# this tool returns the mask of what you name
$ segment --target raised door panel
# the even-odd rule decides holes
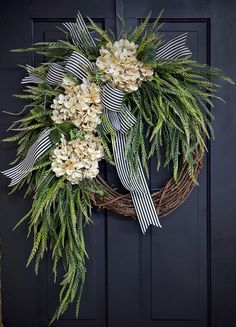
[[[151,234],[149,247],[150,259],[148,259],[148,253],[144,258],[148,261],[142,266],[150,265],[150,294],[151,302],[145,316],[148,321],[150,326],[186,326],[207,326],[207,244],[208,240],[207,229],[207,194],[209,190],[209,185],[207,182],[207,160],[205,160],[199,179],[199,186],[196,186],[184,204],[183,204],[175,211],[162,219],[162,230],[158,231],[153,229]],[[174,37],[178,33],[188,32],[188,38],[187,45],[192,50],[194,59],[206,63],[208,59],[209,44],[208,33],[209,24],[207,19],[179,19],[170,18],[168,19],[163,18],[164,25],[161,30],[165,33],[166,38]],[[159,175],[155,173],[155,159],[151,163],[151,189],[161,185]]]
[[[151,228],[143,237],[137,223],[131,220],[123,219],[117,215],[113,215],[112,219],[108,218],[108,253],[109,257],[108,266],[108,313],[109,325],[113,327],[124,326],[174,326],[188,327],[197,326],[202,327],[207,326],[207,318],[208,304],[207,291],[208,287],[207,252],[208,236],[207,232],[209,183],[207,178],[208,166],[207,158],[205,158],[204,167],[200,175],[199,182],[200,186],[195,188],[185,203],[167,217],[161,219],[163,229]],[[194,19],[163,17],[161,21],[165,23],[161,30],[165,35],[166,39],[170,39],[184,32],[188,32],[188,45],[193,53],[193,58],[204,63],[208,62],[209,45],[209,22],[206,18]],[[162,186],[170,174],[165,170],[156,173],[156,162],[154,158],[150,163],[150,188],[154,190]],[[127,12],[124,5],[124,16],[128,24],[135,26],[145,17],[140,6],[136,11],[140,11],[138,16],[134,17],[133,11]],[[112,170],[108,176],[110,182],[114,181],[114,174]]]
[[[51,272],[51,261],[50,254],[42,262],[38,278],[34,277],[33,266],[26,271],[25,266],[32,240],[26,240],[26,226],[22,227],[12,235],[12,229],[18,220],[30,206],[30,199],[22,202],[22,193],[18,193],[11,198],[7,196],[7,189],[6,185],[8,181],[4,179],[2,199],[6,205],[3,211],[5,217],[13,217],[12,221],[8,218],[8,223],[4,222],[2,230],[3,235],[2,258],[3,267],[2,271],[3,287],[3,313],[5,326],[16,327],[48,326],[58,303],[59,289],[58,284],[54,284]],[[115,22],[114,17],[114,4],[110,1],[98,5],[97,1],[84,2],[78,9],[78,4],[74,1],[69,1],[62,6],[57,2],[40,1],[40,3],[32,1],[31,6],[28,6],[28,2],[20,8],[15,7],[19,15],[10,16],[11,12],[6,4],[5,12],[9,17],[9,22],[5,21],[5,26],[10,30],[9,35],[13,38],[6,43],[6,53],[10,48],[29,47],[35,42],[52,41],[63,38],[63,33],[56,28],[64,22],[75,20],[77,9],[81,10],[87,20],[86,15],[92,18],[100,27],[114,29]],[[87,276],[78,321],[75,317],[75,306],[71,306],[66,314],[56,322],[54,326],[90,326],[102,327],[106,325],[106,265],[105,261],[106,255],[106,244],[105,240],[106,224],[106,215],[104,211],[93,210],[93,222],[85,228],[85,236],[89,258],[87,262]],[[19,100],[11,100],[11,93],[21,93],[20,81],[23,76],[23,71],[15,67],[16,63],[36,65],[45,60],[44,56],[29,54],[18,55],[14,54],[0,59],[0,64],[3,71],[3,75],[9,86],[4,88],[6,110],[19,111]],[[9,161],[14,159],[15,145],[4,145],[5,152],[11,149],[10,155],[5,158],[4,163],[5,168]],[[9,124],[10,118],[5,115],[1,121],[3,131]],[[21,29],[16,37],[16,24],[21,25]],[[103,173],[107,170],[103,163],[101,169]],[[20,255],[14,255],[20,248]],[[22,301],[23,293],[27,298]],[[16,266],[18,278],[14,277],[16,272]]]
[[[55,326],[86,326],[92,327],[95,326],[105,326],[106,314],[106,299],[105,294],[106,290],[105,277],[105,257],[106,253],[105,244],[105,226],[106,222],[105,212],[93,210],[93,223],[85,228],[85,237],[87,250],[89,257],[87,261],[87,272],[85,285],[81,303],[79,318],[75,319],[75,305],[71,306],[67,312],[55,323]],[[38,321],[40,326],[47,326],[58,304],[59,288],[58,284],[54,284],[51,272],[52,266],[49,256],[42,264],[37,282],[37,311]],[[42,17],[34,17],[32,20],[32,43],[45,41],[50,42],[60,39],[64,39],[64,35],[57,27],[62,27],[62,22],[74,21],[74,18],[62,17],[58,18]],[[100,17],[101,18],[89,16],[102,28],[108,28],[108,22],[106,25],[106,18]],[[35,55],[32,58],[33,65],[37,65],[44,60],[43,56]],[[101,169],[104,173],[106,169],[105,165],[101,164]]]

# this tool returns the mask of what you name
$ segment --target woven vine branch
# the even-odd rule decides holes
[[[169,179],[161,189],[157,191],[152,192],[152,198],[158,214],[161,218],[169,214],[179,207],[187,198],[196,184],[190,176],[189,176],[187,164],[182,161],[181,167],[179,173],[178,184],[173,177]],[[137,219],[130,193],[122,194],[110,187],[106,181],[99,175],[98,178],[99,182],[105,187],[106,191],[106,195],[102,197],[94,194],[90,194],[93,205],[99,208],[106,209],[119,214],[127,218],[130,218],[135,220]],[[194,176],[196,181],[201,170],[204,156],[204,152],[200,149],[196,156],[198,159],[194,167]]]

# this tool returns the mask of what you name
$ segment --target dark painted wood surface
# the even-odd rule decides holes
[[[199,178],[200,186],[194,190],[183,206],[162,220],[163,229],[150,229],[144,238],[141,233],[137,224],[114,214],[94,211],[94,223],[86,228],[86,236],[89,256],[87,280],[79,320],[74,319],[73,307],[54,325],[60,327],[84,326],[89,327],[194,327],[236,327],[235,279],[236,267],[234,256],[236,252],[235,189],[236,182],[235,163],[235,146],[233,141],[236,136],[235,127],[235,88],[226,86],[220,92],[229,104],[216,103],[215,121],[216,140],[209,144],[209,152],[205,159],[204,168]],[[1,49],[0,61],[1,77],[0,100],[1,108],[15,112],[19,110],[20,102],[10,96],[20,90],[20,82],[23,72],[15,65],[28,63],[37,64],[42,58],[24,54],[9,54],[9,49],[29,46],[34,42],[45,40],[54,40],[62,36],[55,26],[74,18],[78,7],[84,16],[90,16],[101,26],[119,31],[119,22],[116,18],[116,14],[123,15],[128,24],[135,26],[152,10],[152,19],[156,17],[162,8],[166,8],[162,20],[165,24],[162,29],[168,39],[182,32],[189,31],[188,45],[192,49],[194,58],[204,63],[210,63],[223,69],[228,74],[235,78],[235,22],[236,3],[232,1],[215,0],[209,1],[184,0],[154,1],[129,0],[79,1],[34,0],[1,1],[0,23]],[[26,229],[25,225],[12,234],[11,229],[30,206],[30,199],[23,200],[21,193],[7,197],[7,180],[1,177],[1,215],[3,318],[5,327],[18,327],[47,326],[57,302],[57,288],[52,282],[50,257],[46,258],[42,265],[39,277],[35,278],[32,267],[25,270],[25,262],[30,249],[30,240],[25,241]],[[154,159],[150,164],[151,171],[150,186],[153,189],[161,186],[168,174],[164,171],[156,175]],[[1,169],[6,168],[9,161],[14,158],[15,149],[14,145],[2,144]],[[109,182],[119,185],[115,171],[109,167],[102,168]],[[7,116],[1,113],[1,139],[11,119]]]

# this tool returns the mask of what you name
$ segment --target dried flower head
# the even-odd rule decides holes
[[[86,178],[91,179],[95,178],[99,172],[98,166],[98,162],[103,158],[103,147],[100,141],[100,139],[93,134],[85,134],[84,139],[77,139],[67,142],[63,134],[61,137],[61,142],[53,151],[51,157],[52,162],[51,166],[57,177],[61,176],[66,175],[66,179],[72,183],[70,184],[78,184],[82,180]]]
[[[100,49],[100,55],[96,61],[96,65],[102,73],[102,81],[110,82],[117,87],[127,92],[131,92],[137,90],[140,85],[141,85],[142,81],[151,79],[153,75],[153,70],[147,65],[141,62],[136,58],[136,54],[138,45],[125,39],[122,39],[113,43],[107,43],[106,46]]]
[[[67,77],[63,78],[62,86],[64,89],[64,93],[58,95],[53,101],[51,108],[53,108],[52,118],[55,123],[60,124],[66,121],[70,121],[77,127],[86,132],[91,132],[96,129],[97,125],[101,123],[100,115],[102,111],[102,108],[100,96],[100,87],[94,83],[90,83],[89,80],[84,80],[82,84],[76,84],[74,81]]]

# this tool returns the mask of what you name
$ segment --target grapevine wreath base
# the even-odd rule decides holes
[[[196,184],[193,179],[189,175],[186,163],[183,162],[179,171],[178,184],[173,177],[169,179],[161,189],[157,191],[153,191],[151,195],[157,212],[159,217],[162,217],[167,215],[176,209],[184,202],[191,192],[193,188]],[[107,209],[115,213],[117,213],[127,218],[137,219],[136,213],[130,193],[122,194],[110,187],[106,181],[99,175],[97,178],[106,190],[106,195],[101,197],[95,194],[90,194],[93,205],[103,209]],[[195,163],[194,168],[193,174],[196,181],[201,170],[204,154],[203,150],[199,150],[199,153],[195,156],[200,159]]]

